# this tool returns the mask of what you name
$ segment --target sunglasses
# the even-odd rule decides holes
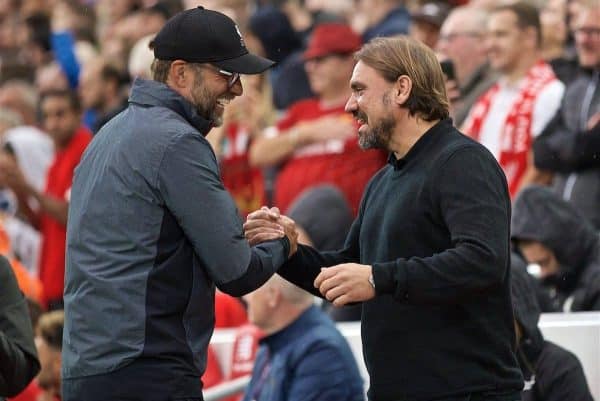
[[[225,77],[227,81],[227,89],[230,90],[236,83],[240,78],[240,74],[236,72],[231,72],[221,69],[209,64],[203,64],[199,67],[209,69]]]

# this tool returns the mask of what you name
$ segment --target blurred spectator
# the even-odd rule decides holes
[[[306,244],[320,251],[330,251],[342,249],[347,235],[353,220],[352,211],[342,192],[332,185],[323,185],[314,187],[303,192],[291,205],[287,215],[296,222],[299,243]],[[336,307],[327,300],[323,300],[323,308],[334,321],[358,321],[361,317],[362,304],[358,304],[350,306]]]
[[[366,17],[365,22],[357,22],[357,24],[364,24],[364,30],[361,29],[363,42],[367,44],[373,37],[391,36],[399,34],[408,34],[410,22],[410,15],[404,4],[404,0],[358,0],[357,7],[357,15]],[[360,28],[356,25],[355,28]]]
[[[362,151],[358,145],[357,122],[343,109],[350,94],[349,81],[355,62],[351,54],[361,46],[361,39],[348,25],[333,23],[319,25],[315,30],[304,56],[310,85],[317,97],[298,102],[291,106],[275,127],[268,128],[252,145],[250,151],[250,163],[256,166],[267,167],[280,165],[274,188],[274,204],[284,212],[298,195],[306,189],[319,184],[330,183],[342,191],[356,214],[364,187],[373,174],[385,164],[385,156],[381,151]]]
[[[537,186],[531,186],[523,190],[515,201],[511,225],[512,239],[528,263],[539,265],[541,282],[551,297],[555,310],[563,312],[600,310],[600,239],[591,224],[570,205],[559,197],[548,188]]]
[[[102,126],[127,107],[127,97],[123,89],[123,76],[119,70],[107,62],[101,56],[90,61],[84,65],[81,72],[79,89],[78,93],[84,110],[89,110],[93,111],[95,119],[91,127],[93,134],[97,133]]]
[[[437,48],[442,54],[442,58],[451,62],[453,66],[454,77],[447,77],[447,92],[452,104],[451,110],[456,126],[461,126],[471,108],[478,98],[496,82],[497,78],[488,63],[484,38],[486,32],[487,12],[482,9],[469,6],[462,6],[452,10],[442,26]]]
[[[542,0],[542,6],[540,9],[540,19],[542,30],[542,56],[552,67],[556,75],[562,82],[567,83],[573,79],[576,73],[577,67],[577,63],[574,52],[566,47],[569,34],[567,23],[567,0]]]
[[[261,345],[255,363],[250,384],[246,390],[244,401],[256,401],[269,400],[288,401],[306,399],[340,401],[354,401],[364,400],[363,384],[353,355],[346,341],[330,319],[312,303],[314,296],[275,275],[260,288],[245,296],[248,305],[249,319],[263,331],[266,336],[260,341]]]
[[[129,59],[128,66],[129,77],[132,80],[137,77],[144,79],[151,79],[151,71],[150,67],[154,58],[153,54],[149,46],[150,43],[155,36],[155,34],[150,34],[138,40],[132,48]]]
[[[422,5],[413,13],[411,15],[410,36],[423,43],[429,47],[435,50],[440,34],[440,29],[450,10],[450,8],[446,3],[438,2],[427,2]]]
[[[242,95],[233,99],[224,112],[224,123],[222,127],[213,128],[207,137],[213,147],[219,161],[222,181],[234,200],[240,214],[244,218],[251,212],[268,203],[265,182],[263,175],[260,169],[250,166],[248,158],[248,152],[252,143],[265,127],[271,125],[275,119],[274,110],[272,104],[271,88],[266,75],[249,75],[242,78],[244,91]]]
[[[593,401],[586,380],[581,363],[574,354],[555,344],[545,340],[538,326],[540,310],[535,294],[533,278],[527,273],[525,263],[519,258],[513,256],[511,262],[511,289],[518,349],[517,355],[525,381],[522,401],[564,401],[568,400]]]
[[[36,351],[33,340],[33,333],[25,299],[19,289],[13,272],[7,259],[0,255],[0,397],[14,396],[24,389],[35,376],[40,369]]]
[[[55,397],[60,399],[61,393],[61,364],[62,339],[64,323],[64,312],[60,310],[45,313],[40,317],[36,331],[36,336],[35,341],[41,365],[41,369],[37,379],[38,384],[49,401]]]
[[[576,27],[575,34],[576,46],[580,67],[580,71],[575,80],[569,83],[560,109],[552,121],[535,141],[533,147],[536,167],[554,172],[553,187],[560,196],[570,203],[600,230],[600,160],[600,5],[597,4],[583,9],[574,23]]]
[[[495,8],[490,15],[487,26],[488,30],[487,48],[491,66],[501,74],[498,82],[482,95],[475,104],[463,125],[463,131],[486,146],[499,162],[507,178],[511,197],[515,196],[519,189],[530,183],[548,183],[549,175],[534,169],[531,145],[534,138],[538,136],[557,111],[564,91],[564,84],[557,79],[551,67],[540,58],[541,30],[537,8],[523,1]]]
[[[309,98],[313,96],[304,66],[304,61],[301,54],[303,46],[300,34],[294,30],[286,14],[276,7],[270,6],[264,6],[257,10],[251,17],[249,21],[249,30],[258,40],[260,48],[259,54],[278,62],[269,72],[269,77],[273,90],[273,100],[275,108],[283,111],[296,101]]]
[[[47,176],[45,191],[41,191],[34,186],[23,173],[21,168],[9,158],[4,158],[1,169],[3,182],[12,189],[19,199],[21,208],[27,213],[33,225],[39,228],[42,234],[42,247],[40,259],[40,278],[44,287],[43,304],[53,308],[62,306],[62,300],[64,277],[66,227],[69,193],[74,170],[91,138],[91,133],[80,124],[81,114],[79,101],[76,94],[68,91],[47,92],[41,100],[41,106],[45,127],[55,146],[56,154]],[[39,212],[30,208],[28,204],[28,198],[34,198],[39,205]]]
[[[247,314],[245,308],[240,299],[236,298],[217,290],[215,293],[215,328],[234,328],[242,326],[247,323]]]

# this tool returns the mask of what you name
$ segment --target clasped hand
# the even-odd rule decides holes
[[[315,289],[317,287],[323,296],[337,306],[342,306],[350,303],[366,301],[375,297],[375,291],[369,282],[372,271],[372,266],[353,263],[347,263],[321,269],[314,282]],[[290,258],[297,250],[297,243],[298,235],[294,221],[281,213],[277,208],[270,208],[265,207],[249,214],[244,225],[245,236],[252,246],[263,242],[280,238],[287,236],[290,242]]]

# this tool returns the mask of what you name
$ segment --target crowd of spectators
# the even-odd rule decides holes
[[[60,396],[60,353],[62,326],[62,307],[66,228],[71,183],[75,168],[96,131],[127,107],[129,88],[135,79],[149,79],[153,56],[148,44],[165,22],[178,11],[200,5],[223,12],[236,20],[250,50],[278,62],[267,74],[242,77],[244,93],[226,106],[223,126],[213,129],[207,137],[219,162],[224,186],[229,190],[242,217],[264,205],[276,206],[296,220],[302,241],[324,251],[340,248],[359,207],[363,189],[373,174],[386,163],[387,155],[377,150],[362,151],[358,144],[357,123],[343,110],[351,91],[348,84],[354,65],[353,52],[376,36],[411,35],[436,51],[447,79],[446,89],[454,122],[460,130],[486,146],[504,169],[513,202],[512,235],[515,255],[530,264],[512,268],[529,271],[537,308],[543,312],[600,311],[600,7],[598,0],[451,1],[399,0],[0,0],[0,253],[5,256],[29,305],[42,373],[16,400],[52,400]],[[283,303],[284,328],[305,320],[334,331],[301,296],[276,278],[261,291]],[[238,327],[247,323],[245,300],[217,295],[217,327]],[[335,308],[325,303],[321,308],[335,320],[360,320],[360,306]],[[262,302],[249,302],[252,323],[266,322],[271,305],[266,297]],[[217,360],[209,356],[209,368],[204,387],[230,377],[230,372],[220,372]],[[34,353],[25,341],[18,346],[24,359]],[[0,318],[0,339],[10,329]],[[326,355],[307,362],[314,369]],[[537,336],[531,324],[519,323]],[[46,313],[37,324],[39,310]],[[266,359],[263,349],[258,359]]]

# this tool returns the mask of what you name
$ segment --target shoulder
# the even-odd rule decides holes
[[[5,283],[9,281],[13,281],[15,280],[15,276],[11,266],[10,263],[7,258],[2,255],[0,255],[0,283]]]

